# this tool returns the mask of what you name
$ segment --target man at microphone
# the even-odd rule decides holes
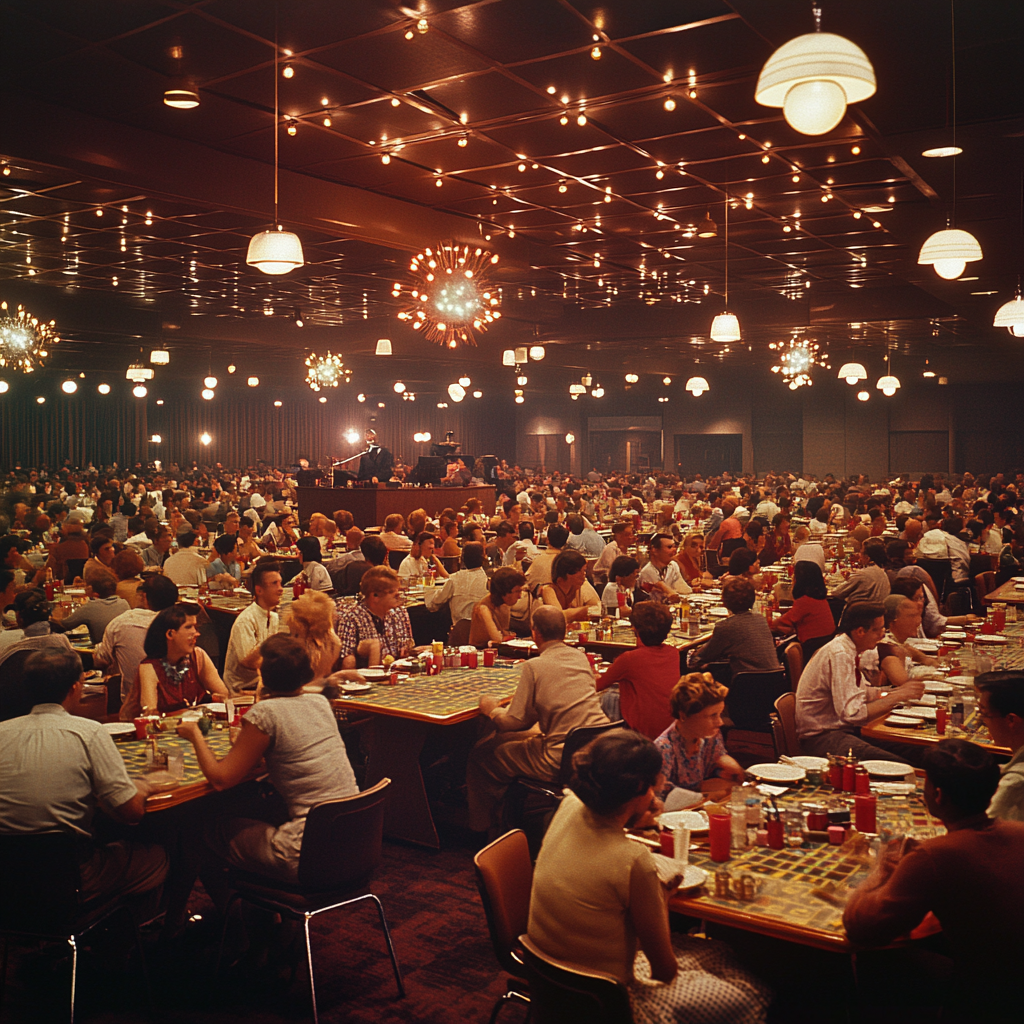
[[[375,484],[381,480],[388,481],[392,476],[394,464],[394,458],[391,452],[378,444],[376,431],[369,427],[365,433],[364,438],[368,451],[361,457],[358,475],[358,481],[370,481]]]

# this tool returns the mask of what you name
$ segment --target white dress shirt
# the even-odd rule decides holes
[[[449,600],[453,623],[465,619],[471,619],[475,604],[488,594],[488,576],[483,568],[459,570],[444,581],[444,587],[424,588],[424,602],[428,611],[434,611]]]
[[[866,705],[880,696],[879,688],[865,685],[864,673],[877,673],[878,663],[877,649],[866,651],[857,658],[856,645],[848,635],[840,634],[814,654],[801,676],[797,689],[795,715],[798,736],[802,738],[836,730],[850,731],[867,721]],[[854,669],[859,661],[860,675]]]

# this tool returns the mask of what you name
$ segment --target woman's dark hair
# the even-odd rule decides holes
[[[571,549],[562,551],[552,562],[551,570],[552,582],[556,582],[578,572],[586,567],[586,558],[579,552]]]
[[[905,555],[910,546],[907,541],[897,539],[888,542],[885,547],[886,556],[891,567],[898,569],[903,567],[905,563]]]
[[[658,646],[664,643],[670,632],[673,620],[672,613],[667,606],[659,602],[649,601],[643,601],[634,606],[630,616],[630,621],[637,635],[643,644],[649,647]]]
[[[264,688],[273,693],[288,693],[305,685],[313,679],[314,671],[305,647],[297,638],[281,633],[276,633],[267,638],[259,648],[262,659],[260,671]]]
[[[662,769],[661,755],[650,739],[635,732],[622,730],[601,735],[579,751],[573,757],[573,772],[569,787],[590,810],[599,815],[610,815],[654,785]]]
[[[196,616],[196,606],[179,603],[158,612],[148,628],[144,642],[144,652],[148,658],[167,658],[167,632],[179,630],[185,623],[187,618]]]
[[[235,550],[237,543],[237,535],[223,534],[214,541],[214,549],[218,554],[222,556]]]
[[[525,575],[512,567],[501,567],[496,570],[490,580],[490,593],[493,604],[497,606],[501,604],[505,597],[513,591],[516,587],[525,585],[526,579]]]
[[[621,555],[615,558],[610,568],[608,577],[609,581],[614,583],[619,579],[624,578],[629,576],[639,568],[639,562],[634,558],[627,555]]]
[[[862,553],[874,564],[884,568],[887,560],[885,545],[880,541],[876,539],[871,540],[865,540],[862,546]]]
[[[1000,771],[993,755],[978,745],[961,739],[946,739],[925,751],[922,757],[922,764],[932,785],[942,791],[943,802],[964,817],[984,814],[1000,781]]]
[[[793,587],[793,595],[794,599],[806,596],[820,600],[827,599],[827,588],[821,569],[817,563],[808,559],[796,562],[794,566]]]
[[[754,604],[756,594],[754,586],[749,577],[740,576],[729,580],[724,586],[722,593],[722,603],[729,611],[735,614],[750,610]]]
[[[914,576],[898,576],[892,581],[890,590],[891,594],[898,594],[912,599],[919,589],[926,585]]]
[[[757,560],[757,556],[751,549],[744,547],[739,547],[730,556],[728,563],[728,571],[731,576],[744,576]]]
[[[298,539],[296,546],[300,554],[302,562],[322,562],[322,550],[318,537],[302,537]]]
[[[140,573],[144,567],[142,558],[133,547],[126,547],[115,555],[110,567],[120,581],[128,580]]]
[[[90,541],[90,550],[93,557],[98,556],[100,549],[108,543],[113,543],[113,536],[105,531],[95,534]]]

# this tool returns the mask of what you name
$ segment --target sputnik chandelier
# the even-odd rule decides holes
[[[49,354],[48,346],[59,343],[60,339],[55,332],[55,321],[51,320],[48,324],[41,322],[19,304],[16,314],[8,311],[8,303],[0,301],[0,368],[30,373],[41,367]]]
[[[809,372],[816,366],[828,369],[830,365],[828,361],[828,352],[822,354],[819,343],[802,338],[792,337],[787,342],[770,343],[769,348],[777,352],[779,361],[771,368],[773,373],[781,374],[783,380],[792,391],[805,385],[810,386],[813,382]]]
[[[305,361],[307,368],[306,382],[314,392],[319,392],[322,388],[337,387],[341,383],[351,383],[351,370],[344,365],[341,355],[332,354],[329,350],[323,355],[310,354]]]
[[[408,307],[398,314],[398,319],[408,322],[431,342],[453,349],[461,342],[471,345],[477,344],[474,332],[484,333],[493,322],[501,316],[496,288],[488,284],[487,275],[491,267],[498,262],[499,257],[479,248],[474,249],[449,242],[432,249],[428,248],[412,259],[409,269],[413,279],[408,291]],[[392,297],[401,297],[402,285],[393,285]]]

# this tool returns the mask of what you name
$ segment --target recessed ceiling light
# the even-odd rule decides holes
[[[960,281],[975,281],[979,280],[979,276],[971,276],[969,277],[961,277],[957,279]]]
[[[957,146],[943,146],[928,149],[922,152],[922,157],[933,158],[939,158],[956,156],[963,152],[962,148]]]
[[[976,291],[969,293],[973,296],[987,296],[997,294],[997,290],[987,290],[985,291]]]

